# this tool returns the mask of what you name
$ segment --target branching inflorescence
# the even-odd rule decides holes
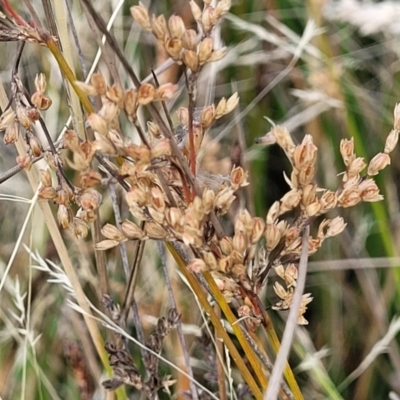
[[[230,0],[220,0],[214,8],[205,0],[203,10],[192,0],[190,6],[199,31],[187,29],[181,17],[174,15],[168,18],[150,15],[145,7],[140,5],[131,8],[132,16],[141,27],[151,33],[172,59],[183,69],[190,104],[177,110],[178,129],[171,128],[169,110],[159,105],[175,96],[178,88],[174,83],[145,83],[124,89],[118,82],[109,87],[101,73],[93,74],[89,84],[75,82],[75,86],[102,106],[88,112],[85,125],[87,137],[81,137],[71,128],[64,133],[62,146],[56,148],[50,140],[50,150],[44,150],[35,133],[35,123],[41,120],[40,111],[51,107],[51,100],[46,94],[46,79],[42,73],[35,80],[36,92],[29,97],[15,71],[9,108],[3,111],[0,122],[6,144],[15,143],[23,130],[27,153],[16,160],[22,168],[29,169],[35,157],[44,156],[49,168],[40,170],[41,183],[39,198],[57,203],[57,215],[60,226],[70,229],[78,238],[86,238],[89,224],[96,219],[102,198],[99,187],[107,176],[120,184],[126,192],[125,199],[133,218],[124,220],[120,229],[108,223],[100,230],[105,239],[96,244],[96,250],[106,250],[130,241],[160,240],[184,249],[188,256],[187,269],[197,275],[209,271],[227,302],[234,302],[238,317],[245,317],[246,327],[253,331],[263,318],[258,296],[265,285],[270,271],[274,269],[279,278],[272,286],[278,298],[272,309],[287,310],[291,306],[298,272],[296,264],[302,251],[302,233],[305,226],[321,221],[320,217],[335,209],[352,207],[361,202],[373,202],[383,199],[373,177],[390,163],[390,154],[397,144],[400,128],[400,106],[395,107],[394,127],[387,138],[383,152],[376,155],[369,163],[355,154],[353,139],[340,141],[340,150],[345,166],[338,189],[330,190],[319,187],[315,178],[318,150],[309,134],[299,144],[295,144],[289,132],[281,126],[276,126],[260,140],[265,144],[278,144],[284,151],[292,166],[291,175],[285,178],[291,190],[273,204],[265,217],[254,217],[245,209],[240,211],[234,223],[233,235],[226,235],[220,223],[221,217],[227,214],[239,189],[249,184],[247,172],[240,166],[234,166],[229,176],[214,188],[198,178],[197,156],[201,148],[204,136],[216,120],[233,111],[240,101],[237,94],[205,107],[195,115],[196,81],[205,64],[220,60],[226,54],[226,48],[214,49],[213,29],[230,8]],[[162,386],[162,382],[143,381],[126,349],[108,343],[106,348],[116,377],[103,384],[113,390],[124,382],[134,385],[151,397]],[[29,25],[8,21],[1,24],[1,39],[31,41],[46,45],[49,36]],[[318,223],[315,236],[309,238],[308,253],[313,255],[326,239],[340,234],[347,226],[342,217],[338,216]],[[65,176],[61,151],[64,147],[70,151],[68,165],[80,173],[80,186],[75,185]],[[125,114],[140,137],[142,143],[136,144],[121,131],[119,119],[121,112]],[[304,293],[298,316],[298,324],[307,324],[304,314],[313,297]],[[152,116],[145,129],[139,122],[138,111],[142,107],[149,107]],[[164,329],[157,340],[161,340],[176,322],[162,319],[157,330]]]

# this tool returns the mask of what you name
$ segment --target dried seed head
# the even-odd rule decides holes
[[[202,255],[203,259],[207,266],[207,269],[213,271],[219,270],[218,269],[219,267],[216,259],[213,253],[209,252],[203,252]]]
[[[160,128],[158,124],[152,121],[148,121],[147,123],[147,127],[149,132],[153,137],[158,138],[160,137],[161,133],[161,132]]]
[[[339,205],[345,208],[354,206],[355,205],[361,200],[360,196],[360,192],[358,188],[349,188],[351,189],[346,189],[341,192],[338,196],[337,200]]]
[[[94,131],[98,132],[101,136],[106,136],[108,132],[108,127],[107,123],[105,119],[99,115],[95,113],[91,113],[87,119],[88,122]]]
[[[164,45],[165,49],[169,55],[173,60],[178,61],[181,59],[181,52],[183,47],[181,39],[179,39],[174,37],[170,37],[165,39]]]
[[[74,152],[81,152],[80,143],[78,136],[75,132],[71,130],[66,130],[63,136],[64,142],[68,149],[69,149]]]
[[[44,93],[46,90],[46,76],[42,73],[38,74],[37,74],[35,78],[35,87],[37,92],[39,92]]]
[[[126,193],[125,198],[128,205],[130,207],[137,205],[140,207],[142,207],[146,205],[148,201],[148,199],[147,195],[143,190],[138,187],[133,187],[130,191]]]
[[[279,201],[275,201],[270,208],[267,214],[266,221],[267,224],[273,224],[276,220],[280,214],[280,203]]]
[[[390,165],[390,156],[386,153],[378,153],[369,163],[367,172],[369,176],[373,176],[376,175],[388,165]]]
[[[252,219],[252,230],[250,238],[252,244],[254,244],[258,242],[261,238],[264,232],[265,228],[265,223],[263,219],[258,217],[256,217]]]
[[[120,107],[122,107],[122,103],[124,98],[124,92],[122,88],[119,84],[114,84],[113,86],[106,91],[106,96],[110,101],[114,103]]]
[[[3,112],[1,116],[0,117],[0,131],[2,131],[4,130],[15,121],[16,117],[16,115],[14,111],[10,108],[8,108],[7,111]]]
[[[151,238],[154,239],[164,239],[167,237],[167,233],[165,229],[157,223],[150,221],[148,222],[147,222],[145,227],[147,235]]]
[[[56,197],[54,200],[55,203],[58,204],[68,205],[69,201],[72,197],[67,193],[67,191],[60,187],[58,187],[56,191]]]
[[[43,187],[39,189],[38,198],[44,200],[53,200],[56,196],[56,191],[53,187],[49,186],[50,187]]]
[[[249,183],[247,182],[248,172],[244,171],[242,167],[236,167],[231,171],[230,178],[231,183],[233,190],[237,190],[241,187],[247,186]]]
[[[196,52],[191,50],[184,50],[183,55],[183,61],[186,66],[193,72],[197,72],[199,68],[199,60],[198,56]]]
[[[32,164],[32,160],[30,155],[28,154],[27,154],[23,156],[17,156],[16,159],[17,164],[23,169],[29,170]]]
[[[292,189],[284,195],[281,199],[280,208],[279,213],[280,215],[295,208],[299,205],[301,198],[301,192],[295,189]]]
[[[219,243],[221,250],[223,254],[228,256],[232,253],[233,249],[232,237],[225,237],[221,239]]]
[[[28,117],[32,122],[38,121],[40,118],[40,113],[36,107],[27,107],[26,110]]]
[[[202,12],[200,8],[194,0],[190,0],[189,5],[190,3],[191,11],[196,22],[201,23],[202,16]]]
[[[398,142],[399,136],[400,131],[393,129],[388,136],[386,140],[384,151],[385,153],[389,153],[393,151],[396,146]]]
[[[347,176],[350,178],[359,175],[360,173],[366,166],[367,165],[363,157],[358,157],[351,161],[351,162],[347,169]]]
[[[88,234],[88,227],[85,221],[80,218],[76,218],[75,216],[71,225],[72,231],[73,231],[76,238],[81,239],[86,238]]]
[[[203,11],[201,18],[201,23],[203,28],[206,35],[210,35],[211,31],[218,21],[215,11],[214,7],[210,6],[207,6]]]
[[[272,128],[271,133],[275,136],[277,144],[284,150],[289,157],[292,157],[295,147],[293,140],[288,130],[285,128],[281,126],[276,126]]]
[[[168,25],[171,36],[176,38],[181,39],[184,34],[185,30],[185,25],[182,18],[180,16],[176,15],[172,15],[169,19],[168,21]]]
[[[176,96],[178,87],[177,85],[171,83],[167,83],[160,86],[160,87],[156,89],[156,99],[159,100],[167,100],[171,99]]]
[[[90,80],[91,84],[95,89],[98,95],[103,96],[106,94],[107,89],[107,85],[105,80],[103,76],[99,73],[94,73],[91,78]]]
[[[122,224],[121,227],[123,232],[129,239],[140,240],[145,238],[145,233],[133,222],[129,220],[125,220]]]
[[[117,240],[115,241],[121,242],[125,240],[125,236],[114,226],[110,224],[107,224],[103,226],[101,230],[102,235],[108,239],[113,240]]]
[[[156,18],[153,15],[152,22],[152,31],[156,38],[160,41],[164,43],[165,40],[168,36],[168,32],[166,19],[165,19],[164,15],[161,15]]]
[[[231,4],[231,0],[222,0],[218,2],[218,3],[215,10],[217,16],[220,18],[230,11]]]
[[[343,218],[338,216],[339,217],[335,217],[330,223],[325,237],[331,237],[336,236],[343,232],[347,224],[345,223],[344,222]]]
[[[139,2],[139,6],[134,6],[130,8],[130,11],[132,16],[139,24],[142,28],[148,31],[151,31],[152,29],[147,9],[141,4]]]
[[[320,200],[321,208],[320,212],[322,213],[332,209],[336,207],[337,201],[337,194],[331,191],[327,191],[321,196]]]
[[[137,93],[134,89],[130,89],[125,93],[124,102],[124,109],[128,117],[132,119],[132,120],[136,119],[136,112],[138,105],[138,97]]]
[[[138,103],[142,105],[146,105],[153,101],[155,97],[155,89],[153,85],[147,83],[140,85],[138,92]]]
[[[47,187],[51,187],[52,185],[52,180],[51,175],[48,169],[40,169],[41,178],[41,182],[43,186]]]
[[[16,142],[19,136],[19,125],[18,123],[15,119],[12,123],[7,126],[5,130],[5,134],[3,139],[5,144],[7,145]]]
[[[101,251],[105,251],[115,247],[119,245],[121,243],[116,240],[113,240],[107,239],[100,242],[95,245],[96,250]]]
[[[85,210],[94,210],[98,209],[99,206],[102,198],[99,192],[92,188],[91,188],[83,190],[81,193],[78,194],[77,199],[77,203]]]
[[[185,31],[183,36],[182,37],[182,44],[185,49],[189,50],[196,51],[198,42],[197,33],[192,29],[190,29]]]
[[[270,253],[278,244],[281,238],[281,233],[278,227],[274,224],[267,224],[265,230],[265,236],[267,252]]]
[[[210,57],[213,50],[213,39],[210,37],[206,37],[200,42],[198,54],[199,61],[200,65],[203,65]]]
[[[349,166],[351,163],[355,158],[356,157],[354,153],[354,140],[352,137],[350,140],[346,139],[342,139],[340,143],[340,152],[342,156],[345,166]]]
[[[196,258],[195,257],[187,266],[187,268],[191,271],[195,273],[199,273],[207,270],[207,268],[206,264],[202,259]]]
[[[319,202],[317,201],[315,201],[315,202],[307,204],[305,208],[305,212],[308,217],[312,217],[316,215],[320,212],[321,206]]]
[[[42,147],[39,141],[36,137],[32,136],[28,139],[29,146],[33,156],[35,157],[39,157],[41,155],[42,151]]]
[[[315,174],[315,168],[314,166],[310,164],[302,168],[299,172],[297,177],[298,183],[302,186],[304,186],[312,182],[314,178]]]
[[[308,144],[303,144],[296,146],[293,155],[293,163],[295,167],[299,170],[310,164],[314,163],[316,159],[316,155],[317,147],[312,143],[306,143]],[[309,134],[305,137],[310,136]]]
[[[158,140],[155,145],[151,148],[151,158],[155,158],[164,156],[169,155],[171,155],[170,139],[164,138],[159,140]]]
[[[16,115],[19,122],[26,130],[30,130],[32,126],[32,121],[28,114],[27,109],[25,106],[21,105],[21,103],[17,103],[16,108]]]
[[[61,227],[65,229],[69,227],[71,222],[72,222],[73,218],[72,210],[64,205],[65,204],[60,204],[58,208],[57,215],[58,221]]]
[[[233,248],[240,253],[244,253],[244,252],[247,248],[247,240],[246,236],[243,232],[239,232],[235,234],[233,238]]]
[[[98,115],[103,118],[108,123],[109,123],[114,120],[117,116],[119,114],[120,110],[119,106],[115,103],[107,99],[104,99],[102,108],[99,110]]]
[[[204,214],[208,215],[213,209],[213,202],[215,197],[215,193],[211,189],[205,188],[202,195],[202,202],[203,206]]]
[[[366,202],[374,202],[383,200],[383,195],[379,194],[379,189],[373,179],[365,179],[360,183],[358,188],[360,191],[360,195],[362,200]]]
[[[216,112],[214,104],[204,108],[202,111],[200,120],[204,130],[208,129],[211,126],[215,119]]]
[[[35,92],[31,97],[31,102],[40,110],[47,110],[52,104],[52,100],[47,96],[40,92]]]

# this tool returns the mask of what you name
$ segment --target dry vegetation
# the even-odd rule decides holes
[[[178,1],[133,4],[122,1],[1,1],[0,25],[1,48],[0,127],[4,141],[0,163],[0,250],[0,397],[4,399],[169,399],[335,399],[400,398],[400,354],[396,337],[400,329],[398,314],[400,276],[396,248],[399,230],[397,143],[400,131],[398,31],[394,27],[400,6],[389,2],[363,5],[355,1],[325,2],[282,1],[276,2]]]

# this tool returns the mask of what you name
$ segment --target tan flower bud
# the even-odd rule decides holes
[[[67,191],[62,188],[58,187],[56,191],[56,197],[53,201],[57,204],[61,204],[66,205],[69,203],[70,197],[72,200],[72,196],[69,196],[69,192],[68,194]]]
[[[121,242],[125,240],[125,236],[114,226],[110,224],[105,224],[101,229],[101,231],[102,235],[108,239],[113,240],[117,240],[115,241]]]
[[[222,257],[218,262],[219,270],[222,272],[226,273],[231,269],[232,265],[232,261],[230,257]]]
[[[262,236],[264,232],[265,227],[265,223],[263,219],[258,217],[256,217],[252,219],[252,230],[250,239],[252,244],[254,244],[258,242]]]
[[[345,166],[349,166],[351,163],[355,158],[356,157],[354,153],[354,140],[352,137],[350,140],[346,139],[342,139],[340,143],[340,152],[342,156]]]
[[[165,18],[162,14],[156,18],[153,15],[152,24],[152,29],[153,33],[158,40],[164,43],[164,42],[168,35],[167,23]]]
[[[170,83],[167,83],[160,86],[160,87],[156,89],[156,99],[159,100],[167,100],[171,99],[177,95],[178,86],[174,84]]]
[[[66,130],[63,136],[64,142],[68,149],[69,149],[74,152],[81,152],[80,143],[78,136],[75,132],[71,130]]]
[[[124,109],[128,117],[135,119],[136,117],[136,112],[138,105],[138,97],[137,93],[134,89],[130,89],[125,93],[124,102]]]
[[[151,221],[150,221],[146,223],[145,228],[147,234],[150,238],[155,239],[164,239],[167,237],[167,233],[163,227],[156,223]]]
[[[169,19],[168,21],[168,25],[171,36],[176,38],[181,39],[186,29],[185,26],[183,19],[180,16],[176,15],[172,15]]]
[[[248,174],[246,170],[245,172],[242,167],[236,167],[231,171],[230,178],[231,184],[233,189],[236,190],[249,184],[247,181]]]
[[[8,108],[7,111],[3,112],[0,117],[0,131],[1,131],[5,130],[8,126],[14,122],[16,118],[16,115],[14,111],[10,108]]]
[[[383,195],[379,194],[379,189],[373,179],[365,179],[360,183],[358,188],[360,191],[360,195],[362,200],[366,202],[374,202],[383,200]]]
[[[147,124],[148,131],[153,137],[158,138],[160,137],[161,133],[161,132],[160,128],[158,124],[152,121],[148,121]]]
[[[3,139],[5,144],[7,145],[16,142],[19,136],[19,125],[18,123],[15,119],[12,123],[7,126],[5,130],[5,134]]]
[[[34,92],[31,98],[31,102],[40,110],[47,110],[52,104],[52,100],[47,96],[40,92]]]
[[[301,198],[301,192],[295,189],[292,189],[284,195],[281,199],[279,214],[282,214],[295,208],[299,205]]]
[[[33,156],[35,157],[39,157],[42,153],[42,147],[39,141],[36,137],[32,136],[28,138],[30,139],[29,140],[28,143]]]
[[[23,107],[20,103],[17,103],[16,108],[16,115],[19,122],[23,127],[24,129],[29,130],[32,126],[32,121],[28,114],[27,109],[24,105]]]
[[[351,189],[346,189],[342,191],[339,195],[337,199],[339,205],[345,208],[347,207],[351,207],[355,205],[361,200],[360,196],[360,192],[358,189],[354,188],[349,188]]]
[[[400,131],[400,103],[397,103],[394,109],[394,124],[393,126],[396,131]]]
[[[87,119],[88,122],[94,131],[98,132],[101,136],[106,136],[108,132],[108,128],[107,123],[105,119],[99,115],[95,113],[91,113]]]
[[[205,262],[201,259],[197,258],[194,258],[187,266],[188,270],[189,270],[195,273],[200,273],[204,271],[207,271],[207,266]]]
[[[71,227],[76,238],[81,239],[86,238],[88,233],[88,227],[85,221],[84,221],[80,218],[76,218],[76,216],[73,220],[72,225]]]
[[[181,54],[182,48],[183,48],[181,39],[176,38],[172,37],[168,37],[170,38],[166,38],[164,45],[165,49],[169,55],[173,60],[177,61],[181,59]]]
[[[285,279],[284,277],[285,283],[286,283],[288,288],[293,287],[291,286],[296,286],[296,281],[298,277],[298,270],[296,266],[292,263],[288,265],[285,271]]]
[[[153,187],[152,189],[151,187],[151,205],[156,209],[162,212],[166,211],[165,210],[165,203],[163,194],[161,190],[157,187]]]
[[[148,31],[151,31],[152,29],[147,9],[141,4],[138,6],[134,6],[130,8],[130,11],[132,16],[139,24],[142,28]]]
[[[367,164],[366,163],[362,157],[358,157],[351,161],[351,162],[347,169],[347,174],[349,178],[359,175],[361,171],[365,168]]]
[[[304,144],[296,146],[296,147],[293,154],[293,163],[295,167],[299,170],[301,170],[304,166],[315,163],[316,158],[316,154],[317,148],[313,143],[309,143],[304,145]]]
[[[206,269],[213,271],[217,270],[218,268],[218,264],[216,259],[213,253],[211,252],[203,252],[202,255],[203,259],[206,264],[208,268]]]
[[[36,107],[27,107],[26,110],[28,117],[32,122],[38,121],[40,118],[40,113]]]
[[[214,7],[210,6],[207,6],[203,11],[201,18],[201,23],[206,34],[209,34],[218,21],[217,16],[216,16]]]
[[[202,111],[200,120],[204,130],[208,129],[211,126],[215,119],[215,114],[216,112],[214,104],[204,108]]]
[[[215,11],[218,18],[220,18],[230,11],[231,4],[231,0],[220,0],[217,5]]]
[[[233,276],[236,277],[241,277],[246,274],[246,269],[244,265],[242,264],[234,264],[230,271]]]
[[[189,5],[190,3],[191,11],[195,20],[199,23],[201,22],[202,12],[200,8],[194,0],[190,0]]]
[[[311,203],[315,202],[316,198],[316,185],[311,183],[304,186],[306,187],[303,188],[302,199],[302,204],[306,206],[307,205]]]
[[[239,252],[240,253],[244,253],[247,247],[247,239],[245,234],[241,232],[239,232],[235,234],[233,238],[233,248]]]
[[[30,155],[28,154],[27,154],[23,156],[18,156],[16,157],[16,161],[19,166],[24,169],[29,170],[32,165],[32,160]]]
[[[129,220],[125,220],[122,224],[121,227],[124,234],[130,239],[140,240],[145,238],[145,233],[140,229],[138,225],[133,222]]]
[[[279,126],[272,127],[271,132],[275,137],[278,145],[291,157],[295,148],[295,146],[292,138],[289,132],[286,128],[283,127],[278,125]]]
[[[398,143],[399,135],[400,132],[397,130],[392,130],[389,134],[386,140],[384,151],[384,152],[389,154],[389,153],[393,151],[397,144]]]
[[[142,207],[146,205],[148,201],[148,198],[145,192],[141,189],[137,187],[133,187],[130,191],[126,193],[125,198],[127,203],[129,207],[133,206],[135,202],[139,207]]]
[[[233,249],[233,245],[232,238],[230,237],[225,237],[221,239],[219,243],[221,250],[224,255],[228,256],[232,253]]]
[[[203,65],[210,57],[213,50],[213,39],[210,37],[206,37],[200,42],[198,56],[200,65]]]
[[[338,216],[333,219],[330,223],[325,238],[336,236],[343,232],[347,224],[345,223],[344,222],[343,218]]]
[[[113,86],[106,91],[106,96],[111,102],[117,104],[115,105],[121,106],[124,98],[124,92],[122,88],[119,84],[114,84]]]
[[[265,230],[265,236],[267,252],[269,253],[278,245],[281,238],[281,234],[279,228],[274,224],[267,224]]]
[[[91,78],[90,80],[91,84],[95,89],[98,94],[102,96],[106,94],[107,89],[107,85],[105,80],[103,76],[99,73],[94,73]]]
[[[43,186],[48,187],[52,186],[52,180],[51,175],[48,169],[40,169],[41,178],[41,182]]]
[[[115,247],[119,245],[121,243],[116,240],[113,240],[107,239],[100,242],[95,245],[96,250],[101,251],[105,251]]]
[[[166,215],[165,213],[167,223],[175,230],[179,230],[181,229],[181,225],[182,217],[183,216],[182,212],[179,208],[173,207],[166,209]]]
[[[76,214],[76,217],[83,220],[84,221],[89,223],[95,221],[97,217],[96,212],[93,210],[88,209],[84,210],[85,209],[80,208]]]
[[[208,215],[213,209],[213,202],[215,197],[215,193],[211,189],[205,188],[202,195],[202,201],[204,212],[204,214]]]
[[[169,139],[165,138],[158,140],[155,145],[151,148],[151,158],[155,158],[160,157],[167,155],[171,155],[171,150],[170,143]]]
[[[183,61],[186,66],[193,72],[197,72],[199,68],[199,61],[198,56],[196,52],[191,50],[185,50],[183,53]]]
[[[367,174],[370,176],[376,175],[388,165],[390,165],[390,156],[386,153],[378,153],[370,162],[368,166]]]
[[[233,201],[234,201],[235,197],[233,194],[234,190],[227,188],[226,188],[216,194],[214,201],[214,207],[221,209],[222,212],[226,212],[229,208]]]
[[[140,85],[138,92],[138,100],[139,104],[144,105],[146,105],[153,101],[155,96],[155,89],[153,85],[147,83]]]
[[[227,101],[225,97],[223,97],[219,102],[216,108],[215,113],[215,119],[218,119],[227,113],[226,112]]]
[[[269,224],[273,224],[276,220],[280,214],[280,203],[279,201],[275,201],[270,208],[267,214],[266,221],[267,225]]]
[[[227,114],[231,112],[236,108],[239,103],[239,97],[237,92],[236,92],[230,96],[226,103],[225,112],[225,114]]]
[[[46,200],[53,200],[56,196],[56,190],[52,187],[51,186],[47,187],[44,186],[40,188],[39,191],[38,195],[39,199]]]
[[[313,217],[314,216],[319,212],[321,207],[319,202],[317,201],[315,201],[315,202],[307,204],[305,208],[306,215],[309,217]]]
[[[36,91],[43,93],[46,91],[46,76],[42,73],[38,74],[37,74],[35,78],[35,85]]]
[[[320,212],[325,212],[336,207],[337,201],[337,194],[331,191],[327,191],[321,196],[320,200],[321,208]]]
[[[58,208],[57,215],[58,221],[61,227],[65,229],[69,227],[71,222],[72,222],[73,218],[72,210],[64,205],[65,204],[60,204]]]
[[[315,174],[315,168],[313,165],[309,164],[310,165],[305,166],[299,171],[298,178],[298,183],[303,186],[308,184],[312,182],[314,178]]]
[[[244,260],[244,256],[243,253],[238,252],[237,250],[233,250],[231,254],[230,253],[231,262],[232,260],[232,265],[239,264],[243,264]]]
[[[190,29],[185,31],[184,35],[182,37],[182,44],[185,49],[189,50],[196,51],[197,47],[198,40],[196,31],[192,30],[194,29]]]
[[[92,188],[91,188],[83,190],[81,193],[80,192],[77,199],[80,206],[84,209],[94,210],[98,209],[99,206],[102,198],[99,192]]]
[[[207,61],[208,63],[212,62],[216,62],[222,59],[226,55],[227,51],[227,47],[223,47],[221,48],[213,51]]]
[[[104,154],[111,155],[115,155],[117,154],[115,146],[113,144],[107,137],[99,135],[96,131],[95,133],[95,137],[96,139],[93,143],[92,141],[92,146],[94,151],[98,151]]]

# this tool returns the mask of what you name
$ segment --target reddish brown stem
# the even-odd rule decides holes
[[[19,25],[25,26],[29,26],[27,22],[18,14],[8,2],[8,0],[3,0],[3,4],[5,9],[13,18]]]

